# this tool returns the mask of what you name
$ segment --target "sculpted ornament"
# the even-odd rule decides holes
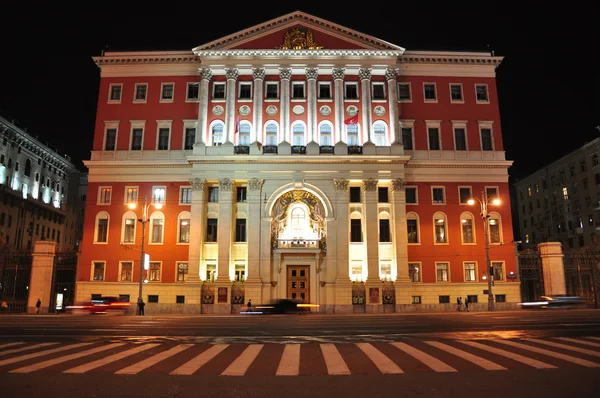
[[[254,69],[253,70],[253,78],[255,79],[259,79],[264,80],[265,74],[265,69],[263,68],[256,68]]]
[[[219,116],[221,116],[224,112],[224,108],[222,106],[218,105],[214,107],[213,107],[212,111],[214,115]]]
[[[279,69],[280,73],[280,79],[283,80],[287,80],[291,79],[292,73],[292,72],[291,68],[281,68]]]
[[[270,105],[266,107],[266,112],[269,116],[273,116],[277,114],[278,110],[278,108],[274,105]]]
[[[306,70],[306,74],[307,80],[316,80],[318,77],[318,69],[316,68],[307,68]]]
[[[372,178],[370,178],[363,181],[363,190],[368,191],[373,191],[377,190],[377,180]]]
[[[376,106],[374,109],[374,114],[377,116],[383,116],[385,113],[385,108],[382,106]]]
[[[233,189],[233,181],[228,178],[224,178],[224,179],[219,180],[220,188],[221,190],[226,191],[232,191]]]
[[[370,80],[371,78],[371,69],[367,68],[360,68],[358,74],[360,80]]]
[[[325,116],[329,116],[331,113],[331,108],[328,106],[324,105],[320,107],[320,111],[321,115]]]
[[[355,116],[358,112],[358,108],[356,106],[352,105],[351,105],[347,107],[346,111],[349,116]]]
[[[332,74],[333,80],[343,80],[344,78],[345,73],[345,69],[343,68],[335,68],[332,70]]]
[[[200,75],[201,79],[210,81],[212,77],[212,73],[211,69],[205,68],[204,68],[200,70]]]
[[[397,179],[392,180],[391,186],[391,190],[392,192],[397,191],[401,191],[404,187],[406,184],[406,182],[402,179],[399,178]]]
[[[397,76],[397,69],[389,68],[385,70],[385,76],[388,81],[393,80],[395,80]]]
[[[249,187],[251,191],[257,191],[261,189],[263,185],[265,180],[263,179],[260,180],[256,178],[253,178],[248,181]]]
[[[242,105],[244,106],[240,107],[239,112],[242,116],[246,116],[251,113],[251,108],[247,105]]]
[[[192,186],[193,190],[198,191],[202,191],[202,193],[205,189],[206,183],[206,179],[194,178],[189,180]]]
[[[314,41],[312,30],[308,29],[304,32],[297,27],[290,29],[285,35],[283,44],[279,46],[279,49],[288,50],[298,50],[305,49],[316,50],[321,49],[324,47],[317,45]]]
[[[333,181],[336,188],[336,191],[348,191],[348,187],[349,181],[346,179],[334,179]]]
[[[239,76],[239,72],[237,68],[227,68],[226,71],[226,79],[228,80],[232,79],[236,81]]]
[[[297,115],[300,115],[304,113],[304,107],[300,105],[295,105],[293,109],[293,113]]]

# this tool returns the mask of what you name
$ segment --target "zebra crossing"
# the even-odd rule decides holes
[[[145,373],[191,376],[201,374],[236,376],[270,375],[275,376],[381,374],[401,374],[417,372],[433,372],[437,373],[456,372],[501,371],[512,369],[555,369],[573,367],[600,368],[600,337],[567,337],[475,340],[413,340],[390,342],[276,344],[203,344],[104,342],[61,343],[57,342],[28,343],[24,342],[0,343],[0,374],[27,374],[37,372],[76,374],[100,372],[118,375],[135,375]]]

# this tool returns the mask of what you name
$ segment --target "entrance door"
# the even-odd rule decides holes
[[[302,300],[307,303],[309,302],[309,266],[299,266],[289,265],[287,271],[287,298]]]

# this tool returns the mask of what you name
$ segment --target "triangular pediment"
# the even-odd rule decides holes
[[[246,29],[192,49],[195,53],[208,51],[241,50],[320,50],[341,50],[350,51],[354,50],[371,51],[405,51],[401,47],[362,33],[299,11],[297,11]]]

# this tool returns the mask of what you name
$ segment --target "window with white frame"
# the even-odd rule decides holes
[[[419,221],[418,217],[416,213],[411,212],[406,214],[407,228],[407,242],[410,244],[418,244],[420,241],[419,225]]]
[[[114,151],[116,148],[117,133],[117,129],[115,128],[107,128],[105,131],[105,139],[104,150],[107,151]]]
[[[439,127],[428,127],[428,149],[431,150],[441,150],[440,135]]]
[[[106,263],[103,261],[95,261],[94,263],[93,261],[92,274],[92,280],[95,281],[102,281],[104,280],[105,270]]]
[[[138,201],[138,195],[139,189],[138,187],[130,186],[126,186],[124,190],[125,194],[125,199],[124,197],[125,204],[135,203],[135,205]]]
[[[247,100],[252,99],[252,82],[240,82],[239,85],[239,91],[238,98],[241,100]]]
[[[161,211],[156,211],[151,214],[150,221],[151,230],[150,243],[153,244],[162,244],[164,237],[164,216]]]
[[[505,272],[504,271],[504,262],[492,262],[493,275],[494,281],[503,281],[504,279]]]
[[[303,82],[299,82],[295,81],[293,82],[292,83],[292,99],[305,99],[305,83]]]
[[[246,221],[248,221],[244,218],[237,218],[235,222],[235,233],[234,242],[238,243],[245,242],[247,241],[246,236]],[[294,222],[294,220],[292,217],[292,222]]]
[[[124,282],[131,282],[133,279],[133,262],[126,261],[128,262],[120,262],[119,267],[120,267],[119,272],[119,281]]]
[[[134,89],[134,102],[145,103],[147,100],[147,92],[148,84],[146,83],[136,83]]]
[[[348,100],[355,100],[359,98],[358,95],[358,83],[356,82],[345,82],[345,99]]]
[[[502,240],[501,231],[501,222],[500,215],[495,212],[491,212],[488,219],[489,225],[489,230],[488,228],[489,236],[489,244],[500,244]]]
[[[212,96],[213,100],[224,100],[226,97],[226,87],[225,82],[214,82],[213,85],[213,94]]]
[[[470,213],[466,212],[461,215],[461,228],[462,244],[470,244],[475,243],[474,224],[474,216]]]
[[[432,187],[432,202],[435,204],[444,204],[445,202],[445,187]]]
[[[331,146],[332,144],[332,125],[328,123],[321,123],[319,127],[319,135],[320,145],[323,146]]]
[[[199,83],[197,82],[188,82],[187,85],[187,94],[186,99],[187,101],[191,101],[193,102],[198,100],[199,98]]]
[[[209,282],[214,282],[216,278],[216,264],[207,264],[206,267],[206,281]]]
[[[465,282],[472,282],[477,281],[476,270],[476,263],[474,262],[465,262],[464,265],[464,278]]]
[[[111,204],[112,187],[100,186],[98,189],[98,204],[105,205]]]
[[[448,282],[449,280],[449,264],[445,262],[439,262],[441,263],[436,263],[436,281],[439,282]]]
[[[400,102],[409,102],[412,100],[411,91],[411,84],[402,82],[403,83],[398,83],[398,98]]]
[[[172,102],[174,97],[174,83],[161,83],[161,96],[160,101],[163,102]]]
[[[144,126],[134,126],[132,123],[130,150],[135,151],[137,151],[142,150],[143,146],[143,140]]]
[[[147,280],[150,282],[160,282],[161,280],[161,262],[150,262],[149,265],[149,269],[147,272]]]
[[[192,188],[188,186],[182,186],[184,187],[180,187],[179,204],[191,204],[192,200]]]
[[[498,187],[487,186],[486,185],[485,190],[488,200],[492,200],[497,198],[499,199]]]
[[[441,212],[436,212],[433,217],[434,229],[434,240],[435,244],[448,244],[447,227],[447,218],[445,214]]]
[[[409,277],[412,282],[421,282],[421,264],[419,263],[409,263],[408,266],[409,273]]]
[[[206,237],[205,241],[210,243],[214,243],[217,242],[217,236],[218,220],[215,218],[209,218],[207,219],[206,228]]]
[[[278,99],[279,97],[279,83],[274,81],[268,81],[266,82],[265,83],[265,99],[269,100],[270,99]]]
[[[277,137],[278,131],[277,124],[273,122],[270,122],[266,124],[265,129],[265,145],[270,146],[276,146],[277,144]]]
[[[450,83],[450,96],[451,102],[456,102],[460,103],[464,102],[462,90],[462,84],[458,83]]]
[[[476,102],[479,103],[489,103],[488,91],[488,87],[487,84],[477,84],[475,85],[476,95]]]
[[[492,151],[495,149],[493,148],[492,129],[489,127],[482,127],[480,128],[481,140],[481,147],[482,151]]]
[[[155,204],[159,203],[164,205],[165,203],[166,205],[166,187],[164,186],[153,186],[152,189],[152,203]]]
[[[347,137],[348,143],[347,141],[348,146],[356,146],[360,145],[359,142],[359,136],[358,125],[354,124],[355,125],[346,125]]]
[[[208,202],[215,203],[217,203],[219,200],[219,187],[208,187]]]
[[[375,100],[385,100],[386,96],[385,95],[385,84],[382,82],[372,82],[372,99]]]
[[[404,120],[400,122],[402,141],[405,150],[414,150],[413,125],[414,121],[404,121]]]
[[[178,219],[178,243],[190,243],[190,229],[191,213],[186,211],[179,214]]]
[[[240,128],[238,136],[239,144],[239,145],[244,146],[249,146],[250,144],[250,140],[251,124],[246,121],[244,121],[240,123]]]
[[[108,236],[109,216],[107,212],[100,212],[96,215],[95,232],[94,236],[95,238],[94,243],[108,243]]]
[[[423,83],[424,97],[424,101],[427,102],[437,102],[436,84],[434,83]]]
[[[192,123],[194,122],[187,122],[185,126],[184,127],[184,150],[193,150],[194,142],[195,144],[196,134],[196,128]]]
[[[293,141],[292,145],[298,146],[302,146],[304,145],[305,129],[304,125],[301,123],[295,123],[292,127],[292,131]]]
[[[319,99],[331,99],[332,97],[331,83],[329,82],[319,82],[319,89],[318,93]]]
[[[121,102],[122,92],[122,84],[118,83],[119,84],[110,84],[109,89],[109,97],[108,102],[111,103],[119,103]]]
[[[211,141],[213,146],[219,146],[223,144],[224,142],[224,124],[220,122],[213,124],[211,135],[212,139]]]
[[[374,142],[376,146],[385,146],[386,144],[386,125],[382,122],[376,122],[373,127]]]
[[[469,185],[469,187],[459,187],[459,203],[462,204],[468,204],[468,200],[472,198],[472,189]]]
[[[244,282],[246,278],[245,279],[246,272],[246,268],[244,264],[235,264],[235,282]]]
[[[186,262],[177,262],[177,281],[180,282],[185,281],[186,276],[188,273],[188,263]]]
[[[169,148],[170,136],[170,127],[159,127],[158,131],[157,140],[157,150],[168,150]]]
[[[136,223],[137,217],[135,213],[131,211],[127,211],[123,216],[122,235],[122,242],[126,244],[130,244],[135,242],[135,235]]]

